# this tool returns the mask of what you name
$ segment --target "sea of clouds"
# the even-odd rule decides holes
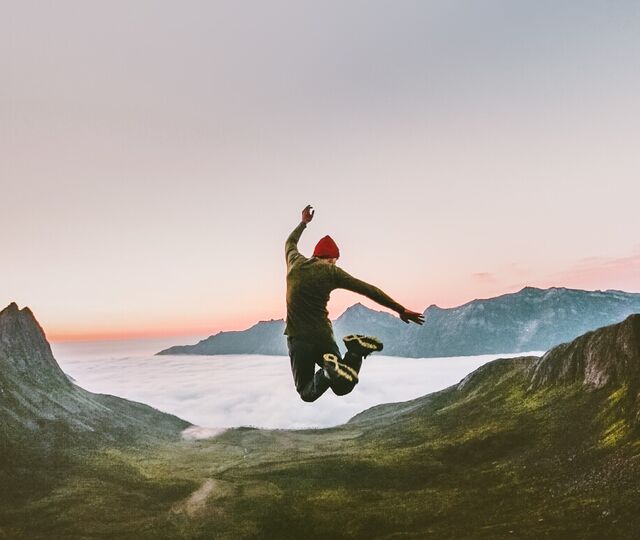
[[[152,356],[142,347],[129,347],[132,353],[128,355],[124,344],[115,347],[107,342],[92,344],[54,344],[54,353],[63,370],[79,385],[92,392],[107,393],[148,404],[160,410],[173,414],[204,428],[221,428],[243,426],[271,428],[294,428],[327,427],[344,423],[356,414],[374,405],[409,400],[455,384],[476,368],[496,358],[520,356],[528,353],[421,359],[380,356],[371,356],[364,361],[360,381],[352,393],[340,398],[329,391],[314,403],[302,402],[295,391],[288,357],[252,355],[190,356]]]

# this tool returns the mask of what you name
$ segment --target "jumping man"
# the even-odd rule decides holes
[[[363,295],[383,306],[395,311],[405,323],[413,322],[422,326],[424,319],[423,315],[405,308],[378,288],[353,277],[336,265],[340,250],[330,236],[326,236],[319,241],[311,258],[304,257],[296,247],[303,231],[314,216],[314,211],[309,204],[302,212],[302,221],[288,237],[285,246],[287,269],[287,322],[285,330],[295,385],[302,400],[309,402],[315,401],[330,387],[336,395],[345,395],[352,391],[358,381],[358,374],[364,357],[373,352],[382,350],[383,345],[377,338],[360,335],[351,335],[344,338],[347,351],[343,360],[335,340],[327,309],[330,293],[335,289],[346,289]],[[321,367],[315,372],[315,364]]]

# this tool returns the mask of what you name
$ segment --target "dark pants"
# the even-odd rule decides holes
[[[299,338],[287,338],[291,367],[296,389],[302,399],[307,402],[315,401],[326,391],[331,388],[336,395],[345,395],[352,391],[357,382],[341,381],[332,382],[325,375],[322,369],[315,370],[316,365],[323,367],[323,354],[331,353],[337,356],[340,362],[349,365],[358,373],[361,367],[362,358],[350,352],[346,353],[343,360],[338,347],[334,341],[318,342],[307,341]]]

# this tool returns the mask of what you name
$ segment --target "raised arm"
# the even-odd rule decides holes
[[[420,325],[424,323],[424,318],[422,314],[409,310],[397,302],[377,287],[355,278],[340,268],[336,266],[337,284],[337,288],[349,290],[365,296],[373,301],[398,313],[398,316],[406,323],[413,322]]]
[[[289,264],[300,255],[297,245],[303,231],[309,222],[313,219],[314,211],[309,204],[302,212],[302,218],[300,223],[292,232],[287,239],[285,245],[285,254],[288,265]]]

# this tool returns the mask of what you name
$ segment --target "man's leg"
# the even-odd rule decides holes
[[[343,338],[347,351],[342,362],[352,370],[355,371],[356,376],[353,381],[342,381],[337,384],[332,384],[332,389],[336,395],[346,395],[352,391],[358,381],[358,375],[362,365],[363,358],[376,351],[383,350],[383,345],[381,341],[374,337],[357,334],[351,334]]]
[[[287,339],[291,364],[291,368],[296,388],[303,401],[312,402],[319,398],[330,386],[330,382],[322,369],[315,371],[316,362],[318,362],[316,346],[307,342],[293,338]]]
[[[350,393],[358,382],[358,378],[357,376],[351,381],[344,380],[331,384],[331,388],[336,395],[342,396]],[[361,368],[362,362],[362,356],[359,356],[349,351],[348,350],[343,359],[340,359],[341,362],[348,366],[358,374]],[[339,352],[337,357],[340,358]]]

